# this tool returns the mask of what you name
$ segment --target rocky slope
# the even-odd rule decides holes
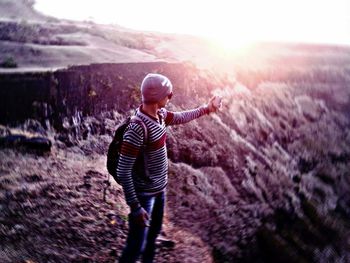
[[[51,153],[39,157],[16,150],[2,149],[1,167],[2,245],[5,260],[9,262],[19,260],[66,262],[75,261],[110,262],[119,254],[126,231],[125,217],[127,212],[120,187],[114,183],[107,193],[107,203],[103,202],[103,185],[107,174],[104,165],[106,148],[116,125],[139,103],[138,84],[146,72],[153,71],[168,75],[173,82],[176,93],[168,108],[172,110],[180,110],[202,104],[214,93],[224,95],[224,107],[220,113],[202,118],[186,125],[169,128],[168,143],[170,165],[167,216],[164,234],[176,241],[175,248],[159,247],[158,262],[349,262],[349,194],[349,142],[349,58],[343,53],[347,49],[305,50],[301,47],[289,47],[289,63],[282,63],[283,57],[269,57],[276,63],[264,68],[242,68],[236,71],[237,79],[218,76],[189,65],[164,63],[113,65],[93,65],[44,74],[6,75],[0,78],[9,85],[6,92],[8,100],[17,93],[24,105],[29,105],[25,112],[17,112],[23,119],[35,117],[38,121],[16,122],[22,132],[39,132],[50,137],[54,144]],[[41,81],[41,95],[39,102],[29,96],[22,96],[16,90],[19,85],[9,79],[28,79],[28,75],[32,81]],[[297,52],[304,54],[303,63],[294,56]],[[53,90],[50,74],[58,79]],[[4,135],[9,133],[9,128],[3,128]],[[52,115],[43,109],[51,107]],[[110,87],[111,93],[103,93]],[[108,100],[112,95],[115,101]]]

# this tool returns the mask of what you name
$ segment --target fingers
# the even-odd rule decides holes
[[[145,215],[144,213],[145,219],[149,220],[149,216],[147,212],[145,210]]]
[[[147,219],[143,224],[144,227],[150,227],[149,221]]]
[[[139,214],[136,219],[137,224],[142,227],[148,227],[150,226],[149,221],[149,216],[147,212],[147,211],[142,208],[141,209],[141,210]]]
[[[209,101],[207,105],[208,108],[210,113],[214,111],[213,103],[215,99],[215,96],[213,96]]]
[[[135,224],[139,225],[141,227],[148,227],[150,226],[149,221],[149,216],[147,212],[144,208],[141,207],[140,209],[130,214],[131,217]]]
[[[141,216],[143,217],[139,217],[135,219],[135,223],[140,226],[143,227],[148,227],[150,226],[149,221],[145,216]]]
[[[212,104],[213,104],[213,105],[215,109],[215,111],[220,110],[220,109],[222,106],[222,97],[220,96],[215,96],[215,98]]]
[[[145,212],[143,216],[144,216],[143,219],[144,219],[143,222],[145,227],[149,227],[150,226],[149,221],[149,216],[147,212],[145,211],[143,212]]]
[[[149,227],[150,226],[149,221],[148,215],[146,214],[145,214],[142,219],[141,225],[144,227]]]

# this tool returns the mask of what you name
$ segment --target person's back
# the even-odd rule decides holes
[[[182,124],[214,111],[219,107],[219,105],[213,106],[214,97],[212,98],[208,105],[192,110],[180,112],[172,112],[168,111],[164,108],[167,103],[172,97],[172,85],[169,79],[162,75],[158,74],[148,74],[144,79],[141,86],[142,100],[142,104],[137,110],[136,114],[145,124],[147,128],[147,141],[145,146],[143,146],[145,134],[143,128],[137,123],[130,123],[124,133],[117,173],[124,191],[126,201],[129,206],[131,211],[129,215],[129,231],[126,246],[120,259],[120,262],[136,262],[141,253],[143,258],[143,262],[152,262],[155,254],[155,241],[161,230],[165,203],[165,192],[168,180],[168,163],[166,143],[166,127],[170,125]],[[135,161],[139,154],[143,154],[144,162],[143,167],[134,167]]]

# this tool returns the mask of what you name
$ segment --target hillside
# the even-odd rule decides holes
[[[71,261],[65,255],[102,262],[110,262],[115,254],[119,254],[125,234],[125,216],[127,212],[120,187],[114,184],[107,195],[110,205],[103,203],[102,186],[107,174],[104,166],[106,149],[114,128],[128,112],[138,105],[140,99],[137,86],[146,72],[153,71],[168,75],[173,82],[176,93],[168,109],[179,110],[200,105],[212,93],[222,94],[225,98],[222,112],[182,126],[169,128],[168,143],[170,166],[166,234],[177,241],[177,246],[172,250],[160,248],[160,263],[163,255],[172,262],[286,262],[326,262],[347,259],[349,249],[347,242],[349,207],[348,203],[349,129],[348,111],[349,107],[348,72],[340,70],[330,59],[326,74],[316,75],[324,69],[314,62],[301,71],[291,64],[278,68],[279,73],[288,72],[287,76],[268,80],[270,69],[252,71],[250,88],[239,82],[216,78],[209,73],[189,65],[160,63],[141,64],[97,65],[73,68],[55,73],[58,93],[47,85],[53,94],[60,94],[51,103],[64,102],[65,108],[59,115],[43,115],[43,104],[24,102],[33,99],[23,92],[22,105],[32,105],[31,109],[22,110],[26,118],[35,117],[38,121],[19,122],[20,132],[39,132],[50,137],[54,145],[50,154],[40,157],[22,153],[26,147],[19,152],[7,149],[2,150],[2,205],[5,212],[1,220],[5,223],[2,230],[4,251],[12,251],[9,243],[23,250],[20,255],[9,252],[9,261],[26,257],[41,262],[50,257],[59,262]],[[80,247],[71,247],[76,237],[45,233],[59,226],[62,231],[75,231],[82,238]],[[51,222],[50,227],[38,228],[51,219],[40,218],[40,214],[60,213],[59,222]],[[38,73],[19,75],[14,79],[38,78],[51,83],[48,76]],[[7,94],[16,93],[17,83],[31,83],[27,81],[8,82]],[[107,242],[105,251],[95,251],[94,244],[101,239]],[[34,254],[24,248],[33,237],[37,240]],[[73,211],[90,203],[82,213],[71,216],[68,211]],[[43,237],[59,242],[42,252],[47,243]],[[35,160],[47,164],[39,171]],[[117,223],[108,224],[113,212]],[[29,208],[22,210],[23,200],[27,200]],[[113,242],[104,231],[110,232],[117,241]],[[118,100],[109,102],[104,98],[113,96]],[[80,224],[90,224],[98,233]],[[44,192],[50,184],[50,197]],[[4,81],[12,75],[3,75],[0,80]],[[3,128],[3,135],[9,134],[9,130]],[[22,229],[27,235],[17,235]],[[103,93],[109,85],[110,93]],[[94,92],[85,89],[94,86]],[[38,204],[43,211],[38,213]],[[192,248],[197,251],[194,258]]]
[[[186,36],[168,36],[147,32],[138,32],[112,26],[54,20],[33,12],[29,1],[2,1],[0,7],[9,15],[0,21],[0,49],[18,63],[17,68],[3,68],[0,77],[0,262],[113,262],[120,255],[127,233],[127,209],[121,187],[114,182],[107,189],[106,150],[116,126],[140,104],[139,84],[148,72],[167,74],[174,86],[174,97],[166,108],[177,111],[202,105],[214,94],[223,95],[224,103],[221,112],[203,117],[183,126],[169,127],[167,139],[169,166],[168,204],[162,237],[175,241],[175,248],[160,239],[156,262],[255,262],[259,263],[290,262],[350,262],[349,218],[350,214],[350,119],[350,47],[267,43],[256,45],[244,53],[222,52]],[[18,22],[19,13],[11,10],[21,10],[26,21]]]
[[[175,36],[151,32],[141,32],[114,25],[101,25],[90,22],[78,22],[66,20],[60,20],[45,16],[32,9],[32,1],[23,0],[17,1],[0,0],[0,7],[0,60],[1,66],[0,71],[7,72],[20,71],[39,71],[62,68],[72,65],[84,65],[92,63],[120,63],[166,61],[184,61],[196,58],[201,62],[210,61],[209,50],[209,45],[205,40],[190,36]]]

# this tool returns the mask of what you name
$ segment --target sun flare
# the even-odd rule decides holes
[[[212,37],[208,39],[211,44],[217,48],[221,49],[223,53],[233,53],[231,52],[238,53],[242,53],[248,50],[255,42],[253,39],[245,39],[233,36],[221,36],[223,37],[217,36],[219,37]]]
[[[254,0],[236,1],[228,0],[206,1],[184,0],[173,1],[155,0],[144,1],[136,0],[123,1],[119,0],[102,0],[96,1],[72,0],[36,0],[36,8],[48,14],[63,18],[82,20],[92,20],[98,23],[114,23],[130,28],[141,30],[155,31],[169,33],[197,35],[209,38],[225,49],[239,49],[256,41],[265,41],[329,43],[334,42],[350,45],[350,35],[348,29],[350,25],[350,19],[348,15],[350,8],[350,1],[346,0],[321,1],[315,0],[304,1],[300,0],[289,1],[285,0],[268,0],[262,1]]]

